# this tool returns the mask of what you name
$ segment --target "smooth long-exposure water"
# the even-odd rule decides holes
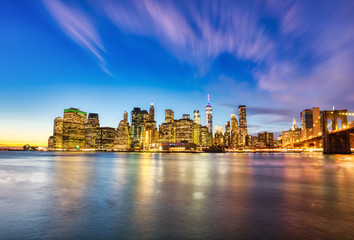
[[[66,153],[44,152],[0,152],[0,239],[312,239],[354,239],[354,155],[289,154],[191,154],[117,153]]]

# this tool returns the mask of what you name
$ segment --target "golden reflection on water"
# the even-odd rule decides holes
[[[133,239],[150,238],[168,239],[173,235],[176,239],[188,236],[204,239],[211,236],[226,239],[250,238],[257,239],[317,239],[352,239],[354,232],[352,225],[354,221],[354,155],[324,155],[316,153],[302,154],[189,154],[185,153],[167,154],[146,153],[142,154],[132,153],[46,153],[50,154],[38,160],[11,160],[0,161],[1,169],[0,183],[2,187],[0,202],[2,216],[15,216],[6,221],[0,221],[0,230],[7,232],[9,238],[15,238],[16,231],[3,229],[20,229],[31,221],[31,226],[40,237],[57,238],[92,236],[102,238],[116,238],[120,236],[128,236]],[[9,199],[17,199],[17,208],[11,206]]]
[[[53,186],[53,202],[55,213],[55,217],[59,219],[59,224],[69,227],[75,223],[75,221],[80,221],[81,210],[91,186],[89,185],[93,184],[92,179],[93,166],[90,161],[89,155],[85,155],[77,153],[61,153],[55,156]]]

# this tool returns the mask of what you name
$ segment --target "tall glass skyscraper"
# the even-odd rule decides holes
[[[205,109],[206,125],[211,136],[213,136],[212,131],[213,133],[213,129],[212,112],[212,108],[210,104],[210,100],[209,95],[208,93],[208,103]]]
[[[247,141],[246,140],[248,134],[247,131],[247,127],[246,110],[246,105],[239,105],[239,146],[246,146]]]

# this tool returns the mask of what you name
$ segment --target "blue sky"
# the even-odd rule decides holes
[[[164,1],[148,0],[116,1],[64,1],[54,0],[28,1],[0,1],[0,75],[0,111],[0,143],[45,143],[52,132],[53,120],[56,116],[62,116],[64,108],[77,107],[84,111],[100,113],[101,126],[116,127],[125,110],[129,112],[135,107],[147,109],[153,99],[158,123],[163,121],[165,108],[174,109],[176,118],[181,118],[183,113],[192,114],[194,109],[200,109],[202,120],[209,92],[213,108],[214,126],[224,125],[232,113],[237,113],[237,105],[247,104],[249,131],[252,135],[262,131],[280,132],[289,128],[294,117],[299,121],[299,112],[306,108],[317,106],[324,110],[333,107],[354,110],[353,78],[354,74],[354,1],[346,1]]]

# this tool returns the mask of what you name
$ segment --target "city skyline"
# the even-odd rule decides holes
[[[237,105],[246,105],[248,130],[251,135],[266,131],[278,133],[289,128],[294,117],[300,122],[300,112],[315,107],[325,110],[334,108],[354,110],[354,97],[352,89],[354,71],[351,65],[354,54],[353,13],[354,5],[353,1],[343,1],[340,5],[333,1],[323,4],[319,1],[304,2],[294,1],[271,2],[261,1],[257,4],[229,1],[221,2],[205,1],[202,5],[197,2],[168,1],[164,2],[144,0],[141,5],[134,1],[126,3],[111,1],[94,2],[90,1],[15,1],[1,1],[0,14],[1,27],[0,49],[2,56],[0,67],[1,78],[0,110],[3,114],[0,120],[0,144],[20,144],[45,145],[53,127],[53,119],[61,115],[62,109],[77,107],[86,111],[99,113],[102,126],[117,127],[124,111],[130,112],[135,106],[148,109],[150,100],[154,99],[157,123],[163,122],[165,109],[173,109],[177,118],[186,113],[193,116],[193,110],[199,110],[203,122],[207,94],[210,94],[213,111],[213,126],[223,126],[237,110]]]

